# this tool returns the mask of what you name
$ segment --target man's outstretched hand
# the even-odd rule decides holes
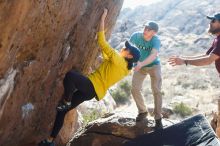
[[[183,65],[184,64],[184,60],[181,58],[177,56],[173,56],[169,58],[168,63],[173,66],[179,65]]]
[[[136,72],[140,70],[143,66],[143,64],[142,63],[138,61],[136,66],[134,68],[135,73]]]

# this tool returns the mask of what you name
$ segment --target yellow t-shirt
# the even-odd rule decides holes
[[[87,76],[91,81],[93,85],[97,95],[97,100],[101,100],[105,95],[108,88],[123,78],[128,75],[130,71],[128,70],[127,65],[127,61],[121,56],[106,42],[105,38],[104,31],[100,31],[99,33],[98,31],[98,43],[101,49],[102,54],[104,59],[102,64],[95,70],[96,71]]]

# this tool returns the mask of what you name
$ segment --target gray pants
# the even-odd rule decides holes
[[[146,78],[147,74],[149,74],[151,79],[151,87],[154,98],[154,111],[155,119],[159,119],[163,116],[161,116],[162,106],[162,100],[161,87],[162,83],[161,74],[161,66],[159,65],[155,65],[151,67],[145,67],[141,69],[137,72],[134,72],[132,80],[132,88],[131,92],[134,99],[136,103],[138,110],[139,113],[147,112],[147,109],[145,104],[144,103],[143,95],[142,95],[141,91],[144,79]]]

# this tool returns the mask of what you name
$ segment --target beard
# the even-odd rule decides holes
[[[208,31],[210,33],[214,35],[215,34],[219,33],[220,32],[220,28],[213,29],[210,27]]]

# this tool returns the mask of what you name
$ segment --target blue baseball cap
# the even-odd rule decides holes
[[[136,47],[132,45],[127,41],[125,42],[125,46],[130,52],[133,57],[133,61],[136,62],[138,62],[140,57],[140,50]]]
[[[150,29],[156,31],[154,32],[158,32],[159,28],[158,24],[156,22],[152,21],[149,22],[144,25],[144,26]]]
[[[213,16],[207,16],[207,18],[212,20],[215,19],[220,21],[220,13],[217,13]]]

